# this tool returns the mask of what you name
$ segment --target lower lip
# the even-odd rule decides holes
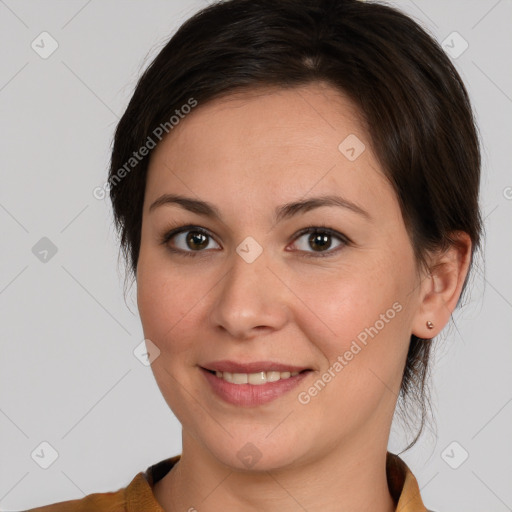
[[[295,376],[273,382],[269,382],[260,385],[246,384],[236,384],[230,383],[203,368],[200,368],[215,393],[225,401],[231,404],[239,406],[252,407],[268,403],[276,399],[285,394],[297,386],[312,371],[305,371]]]

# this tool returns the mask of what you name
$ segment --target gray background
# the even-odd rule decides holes
[[[154,463],[181,451],[180,426],[161,396],[151,373],[132,353],[144,338],[136,310],[135,287],[123,298],[123,280],[109,204],[92,196],[92,190],[105,182],[113,130],[128,101],[138,76],[177,27],[194,12],[207,4],[204,0],[138,1],[127,0],[33,1],[0,0],[0,30],[2,65],[0,69],[1,169],[0,221],[2,232],[2,263],[0,267],[1,346],[0,379],[0,503],[2,510],[17,510],[98,492],[112,491],[128,484],[135,474]],[[415,448],[402,455],[418,479],[426,506],[437,511],[512,511],[512,275],[510,268],[512,241],[512,177],[510,159],[512,98],[511,39],[512,0],[444,1],[402,0],[391,3],[406,11],[457,54],[465,43],[451,34],[456,30],[470,46],[453,60],[469,88],[485,147],[481,202],[486,224],[485,264],[479,259],[467,304],[454,315],[454,322],[438,340],[433,370],[433,400],[438,432],[427,432]],[[30,45],[46,30],[60,46],[45,60]],[[41,261],[32,248],[45,236],[58,248]],[[399,424],[395,424],[389,448],[398,453],[408,442]],[[46,470],[39,465],[50,462],[51,450],[39,443],[47,441],[59,456]],[[51,49],[51,41],[45,36],[44,51]]]

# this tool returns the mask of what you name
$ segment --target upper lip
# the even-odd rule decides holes
[[[296,366],[288,364],[271,361],[257,361],[245,363],[241,363],[229,360],[221,360],[207,363],[201,366],[205,369],[215,371],[237,373],[256,373],[264,371],[295,372],[299,372],[310,368],[302,366]]]

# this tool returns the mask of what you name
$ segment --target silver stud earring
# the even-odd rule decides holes
[[[434,325],[430,320],[426,322],[426,325],[428,329],[433,329],[434,327]]]

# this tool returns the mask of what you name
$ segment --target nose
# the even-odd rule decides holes
[[[289,318],[289,312],[288,303],[291,293],[284,284],[277,265],[272,263],[271,258],[264,250],[257,259],[251,262],[247,261],[234,250],[229,270],[214,289],[215,296],[211,303],[210,321],[214,328],[222,330],[230,334],[235,340],[247,340],[266,332],[270,333],[283,328]]]

